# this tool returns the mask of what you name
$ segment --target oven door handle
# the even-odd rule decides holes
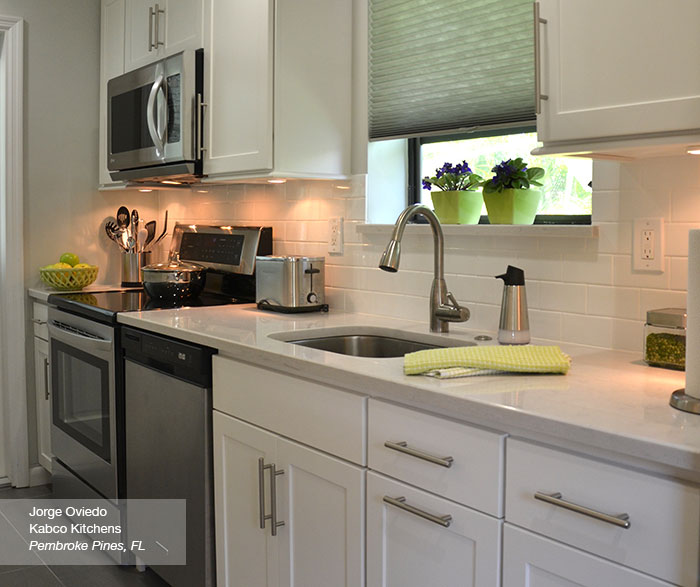
[[[162,101],[157,101],[160,90],[164,95],[164,77],[161,73],[157,78],[153,84],[150,91],[147,106],[146,117],[149,134],[155,146],[158,157],[164,157],[164,141],[165,127],[167,123],[164,123],[164,115],[166,106],[162,106]],[[156,122],[155,111],[156,105],[158,110],[158,119]]]
[[[56,324],[52,321],[49,321],[48,326],[50,337],[54,339],[59,340],[78,349],[94,355],[97,351],[101,354],[110,353],[113,349],[113,341],[100,338],[92,338],[64,328]]]

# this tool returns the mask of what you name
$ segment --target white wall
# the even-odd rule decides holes
[[[495,332],[500,308],[502,282],[493,278],[511,264],[525,269],[532,333],[539,341],[568,341],[606,348],[627,349],[641,352],[644,321],[647,309],[684,306],[687,283],[687,230],[700,227],[700,158],[688,156],[679,158],[661,158],[625,163],[594,161],[593,221],[600,226],[600,238],[446,237],[446,281],[458,299],[470,306],[472,317],[465,327]],[[401,270],[394,274],[384,273],[375,267],[389,235],[360,235],[354,228],[365,219],[364,176],[357,176],[348,190],[337,189],[341,182],[292,182],[279,186],[236,186],[208,188],[207,193],[161,195],[159,204],[181,219],[204,221],[211,219],[274,225],[276,253],[322,255],[327,259],[327,291],[332,309],[343,309],[387,316],[415,316],[427,320],[428,296],[432,274],[432,238],[405,234]],[[666,262],[663,274],[636,273],[631,270],[632,219],[645,216],[664,216],[666,223]],[[343,256],[327,255],[327,217],[345,216],[346,242]]]
[[[113,215],[120,204],[144,206],[143,213],[150,215],[156,208],[157,198],[144,198],[137,192],[96,192],[97,182],[100,3],[96,0],[1,0],[0,13],[25,19],[25,213],[24,217],[25,257],[25,280],[28,286],[39,284],[38,267],[58,261],[61,252],[76,252],[84,261],[100,266],[99,283],[114,283],[119,280],[118,263],[113,244],[107,240],[102,226],[107,215]]]

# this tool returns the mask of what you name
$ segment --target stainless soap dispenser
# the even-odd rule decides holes
[[[498,343],[514,345],[530,343],[529,321],[525,287],[524,270],[509,265],[505,274],[496,276],[496,278],[504,280],[504,287],[498,334]]]

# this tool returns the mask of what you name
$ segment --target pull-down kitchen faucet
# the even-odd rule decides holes
[[[389,243],[383,253],[379,265],[380,269],[390,272],[398,272],[400,257],[400,244],[407,221],[415,214],[420,214],[426,218],[432,229],[434,244],[434,278],[432,284],[430,298],[430,331],[435,332],[449,332],[449,322],[466,322],[470,316],[469,310],[465,307],[460,306],[452,294],[448,291],[444,277],[444,238],[441,226],[438,219],[432,210],[423,204],[414,204],[406,208],[398,217]]]

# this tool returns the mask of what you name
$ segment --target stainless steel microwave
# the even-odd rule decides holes
[[[202,174],[203,130],[203,49],[195,51],[184,51],[109,80],[107,88],[107,163],[111,179],[141,182],[156,182],[161,181],[189,183]]]

